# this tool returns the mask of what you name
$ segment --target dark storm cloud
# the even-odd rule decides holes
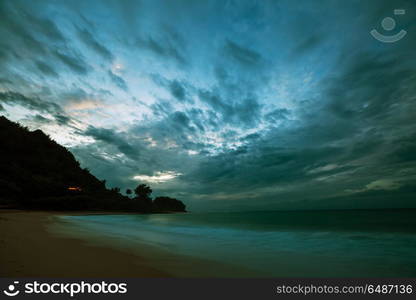
[[[11,18],[7,11],[0,7],[1,11],[2,19],[0,19],[0,24],[3,29],[2,35],[4,38],[1,43],[2,48],[10,50],[5,52],[9,54],[13,53],[16,56],[18,56],[14,50],[7,46],[5,39],[14,39],[19,43],[31,51],[40,55],[44,55],[46,52],[44,45],[35,38],[32,35],[23,25],[19,24],[16,20]],[[6,30],[6,32],[3,31]]]
[[[172,118],[173,121],[176,125],[177,123],[179,127],[185,127],[189,128],[190,124],[190,120],[186,114],[182,112],[176,111],[178,112],[173,113]]]
[[[290,114],[290,111],[287,109],[276,109],[266,114],[265,117],[266,120],[271,123],[275,123],[277,121],[286,120]]]
[[[161,86],[167,89],[174,98],[175,99],[180,102],[193,102],[191,98],[189,97],[189,93],[188,89],[194,90],[195,89],[188,84],[186,82],[174,79],[175,80],[169,80],[157,74],[152,74],[151,79],[159,86]]]
[[[172,112],[171,110],[159,115],[160,119],[147,124],[145,123],[132,127],[129,132],[129,136],[136,137],[136,142],[139,142],[141,136],[150,137],[155,144],[151,147],[147,148],[148,154],[144,157],[148,157],[148,161],[151,161],[154,169],[157,169],[156,164],[163,170],[168,169],[168,166],[174,164],[175,166],[174,170],[183,169],[183,164],[179,163],[179,159],[174,157],[185,155],[188,158],[187,151],[191,150],[198,153],[202,151],[212,150],[212,145],[207,144],[201,137],[209,126],[208,119],[210,117],[201,110],[190,109],[190,110]],[[146,162],[146,165],[152,168],[152,165]]]
[[[194,181],[191,178],[197,178],[210,186],[211,185],[221,185],[221,189],[226,189],[230,192],[238,188],[239,192],[250,190],[256,188],[266,187],[276,185],[294,184],[311,179],[316,176],[307,173],[307,168],[319,162],[323,163],[339,156],[342,152],[342,148],[329,147],[296,149],[271,147],[265,147],[261,144],[257,144],[257,139],[253,139],[251,143],[236,150],[224,153],[212,158],[201,165],[201,169],[197,170],[198,174],[190,174],[188,180]]]
[[[97,41],[94,37],[88,30],[79,28],[76,30],[78,31],[78,35],[83,42],[89,47],[95,51],[99,54],[104,58],[111,61],[113,58],[113,54],[103,45]]]
[[[61,42],[65,42],[65,37],[63,35],[57,27],[55,23],[48,19],[44,18],[38,18],[30,14],[25,13],[25,19],[29,21],[36,31],[36,32],[41,33],[46,37],[53,41]]]
[[[28,96],[18,93],[9,91],[7,92],[0,92],[0,106],[2,102],[3,103],[13,106],[22,106],[35,112],[40,112],[32,119],[39,123],[55,123],[61,126],[68,126],[72,127],[72,120],[63,110],[59,105],[53,102],[47,101],[36,96]],[[40,114],[44,113],[52,115],[53,119],[46,118]]]
[[[169,115],[172,111],[174,109],[172,104],[168,101],[160,101],[151,105],[150,108],[151,108],[154,115],[158,117],[165,117]]]
[[[393,145],[394,150],[391,154],[393,160],[399,163],[414,163],[416,160],[416,135],[415,135],[396,141],[396,142],[400,143],[397,145]]]
[[[416,178],[416,131],[415,118],[416,104],[415,41],[411,35],[415,26],[410,13],[396,18],[397,25],[409,32],[398,44],[380,44],[368,32],[374,27],[380,29],[381,18],[392,14],[391,4],[384,1],[357,1],[333,3],[325,0],[312,4],[305,0],[301,6],[290,1],[268,2],[236,1],[200,2],[184,5],[181,1],[163,2],[156,1],[65,3],[44,0],[40,2],[0,1],[0,62],[3,72],[1,76],[0,111],[47,129],[46,124],[65,126],[81,140],[72,149],[77,157],[98,176],[122,187],[132,187],[134,176],[140,174],[152,175],[159,171],[173,171],[184,175],[156,187],[168,190],[170,195],[180,194],[187,203],[213,208],[236,208],[273,209],[286,202],[288,208],[319,207],[321,199],[329,206],[352,201],[350,207],[359,207],[360,203],[395,204],[412,195]],[[113,60],[124,67],[120,73],[109,70]],[[409,13],[414,5],[406,1],[405,7]],[[84,131],[74,126],[81,123],[88,128]],[[19,110],[19,105],[32,111],[23,117],[27,110]],[[92,143],[81,144],[86,136]],[[111,81],[108,88],[101,87]]]
[[[300,208],[308,206],[301,199],[314,199],[310,207],[370,207],[374,205],[385,208],[394,199],[403,199],[396,206],[408,205],[414,191],[414,185],[411,178],[415,179],[416,141],[415,135],[416,127],[412,119],[415,109],[416,78],[413,64],[402,60],[402,56],[396,56],[385,53],[360,53],[345,60],[346,54],[340,53],[341,60],[336,74],[322,80],[323,95],[319,102],[313,100],[305,101],[295,116],[301,119],[294,127],[279,126],[262,135],[242,140],[245,144],[237,149],[211,157],[183,179],[193,182],[195,193],[206,194],[207,199],[215,197],[209,187],[215,186],[217,190],[229,195],[238,194],[239,198],[252,197],[268,203],[267,197],[281,195],[298,203]],[[231,113],[230,105],[224,105],[220,97],[207,93],[199,95],[216,110]],[[268,113],[263,117],[271,123],[283,120],[285,125],[293,114],[286,109],[277,109]],[[364,191],[366,186],[374,186],[374,182],[391,182],[398,186],[404,185],[408,187],[391,190],[389,186],[380,185],[379,190]],[[298,193],[299,189],[309,190],[311,194],[305,195]],[[340,195],[329,200],[320,200],[336,194]],[[295,190],[291,191],[291,186],[298,186]],[[279,201],[275,202],[274,206],[279,207]],[[348,199],[356,199],[348,204]],[[226,77],[223,72],[222,80]],[[292,208],[298,207],[293,203]],[[350,191],[348,196],[343,196]]]
[[[48,124],[53,122],[51,120],[46,118],[41,115],[38,114],[34,116],[33,119],[35,121],[39,123],[44,123]]]
[[[186,92],[185,89],[182,84],[175,80],[173,81],[172,81],[169,87],[171,92],[174,97],[180,101],[184,101],[186,96]]]
[[[55,23],[48,19],[44,18],[39,18],[26,11],[23,6],[17,2],[9,1],[3,1],[0,4],[0,20],[1,28],[0,33],[3,37],[3,41],[7,40],[9,45],[16,46],[16,43],[28,48],[20,50],[29,50],[34,53],[41,55],[45,55],[48,51],[48,46],[44,44],[41,40],[43,37],[55,42],[64,42],[65,38],[55,24]],[[7,47],[2,44],[2,48],[7,49],[9,54],[14,53],[15,56],[20,56],[17,51],[13,51],[13,47]]]
[[[87,98],[89,96],[87,92],[83,89],[79,87],[75,87],[77,88],[72,89],[61,94],[60,93],[60,97],[66,100],[74,101],[78,102],[82,100]]]
[[[157,55],[165,58],[172,59],[177,62],[183,65],[188,64],[185,58],[177,46],[172,43],[170,39],[157,39],[153,37],[149,36],[147,37],[138,39],[136,42],[136,45],[141,48],[147,49]]]
[[[240,139],[243,141],[259,141],[257,140],[261,138],[261,135],[258,133],[252,133],[254,134],[249,134],[245,136],[242,138]]]
[[[56,50],[52,52],[57,58],[69,68],[80,75],[85,75],[89,72],[89,67],[80,56],[76,56]]]
[[[0,101],[9,105],[20,105],[33,110],[43,112],[53,113],[60,112],[61,108],[57,104],[50,102],[42,100],[37,97],[30,97],[19,93],[9,91],[7,92],[0,92]]]
[[[178,144],[182,146],[186,145],[190,143],[189,139],[189,135],[194,135],[198,129],[188,115],[187,112],[176,111],[167,113],[164,118],[158,122],[152,125],[151,131],[153,138],[160,142],[168,144],[170,141],[174,141]],[[139,128],[135,130],[140,130],[140,126]]]
[[[168,115],[160,129],[166,132],[171,132],[166,137],[174,140],[186,150],[200,150],[208,145],[206,145],[193,141],[205,132],[205,128],[206,116],[202,114],[198,114],[199,118],[195,118],[195,111],[191,110],[192,111],[184,111],[186,112],[177,111]]]
[[[211,125],[213,120],[211,120],[209,115],[206,115],[206,113],[200,109],[193,108],[189,110],[187,110],[187,112],[188,116],[199,130],[199,131],[203,132],[205,131],[205,127],[216,127]]]
[[[103,142],[116,147],[120,152],[124,154],[128,157],[133,159],[137,159],[139,152],[138,148],[131,145],[122,137],[123,135],[116,132],[114,130],[102,128],[97,128],[90,125],[84,133],[84,135],[93,137],[95,140]]]
[[[8,54],[10,51],[7,47],[6,45],[2,45],[2,48],[0,48],[0,62],[1,62],[5,61],[8,57]],[[5,50],[7,49],[8,51]]]
[[[261,55],[258,53],[250,49],[241,46],[230,40],[227,40],[225,45],[224,47],[225,53],[229,55],[229,57],[233,58],[234,59],[241,64],[249,66],[252,66],[257,64],[261,62]]]
[[[338,80],[339,84],[333,84],[329,91],[330,96],[332,100],[328,106],[330,112],[341,118],[373,119],[386,118],[395,111],[393,104],[400,102],[400,106],[408,105],[409,98],[408,89],[403,89],[403,85],[408,85],[415,81],[414,69],[412,65],[404,64],[400,57],[390,57],[385,54],[373,54],[365,53],[353,57],[351,63],[347,68],[345,72]],[[407,98],[401,99],[402,95]]]
[[[51,66],[46,63],[42,61],[39,60],[35,62],[35,63],[38,69],[45,75],[55,77],[59,77],[59,75]]]
[[[5,78],[0,78],[0,84],[11,84],[14,82],[10,80]]]
[[[310,51],[314,50],[314,48],[318,47],[321,42],[323,42],[324,38],[323,33],[319,33],[321,34],[313,34],[307,37],[297,45],[293,51],[293,55],[296,56],[301,55],[307,53]]]
[[[198,95],[201,100],[211,106],[213,110],[219,113],[222,117],[223,122],[228,123],[241,125],[242,127],[249,126],[254,126],[259,119],[261,115],[261,106],[257,100],[254,96],[249,96],[237,102],[236,100],[229,98],[224,98],[220,95],[214,91],[200,90]]]
[[[331,81],[327,91],[328,100],[319,114],[319,120],[326,120],[333,134],[331,139],[349,141],[349,151],[344,160],[358,159],[365,157],[375,165],[382,164],[382,168],[377,171],[371,168],[366,168],[368,174],[375,176],[398,176],[401,170],[400,157],[413,159],[411,155],[407,158],[408,149],[413,149],[414,145],[409,138],[414,136],[415,128],[414,124],[410,121],[415,110],[414,97],[416,90],[416,77],[413,71],[415,66],[403,61],[400,57],[387,54],[377,54],[361,53],[360,55],[352,56],[345,68],[336,79]],[[316,132],[316,136],[324,137],[322,132]],[[407,167],[416,170],[415,164]]]
[[[127,84],[122,77],[115,74],[110,70],[109,69],[108,73],[111,80],[121,89],[125,91],[129,90],[128,89]]]
[[[62,114],[55,114],[54,116],[55,120],[57,123],[58,124],[63,126],[65,125],[69,125],[71,122],[71,118]]]

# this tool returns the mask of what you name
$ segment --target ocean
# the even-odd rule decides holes
[[[416,210],[345,210],[343,211],[269,211],[247,212],[166,214],[136,215],[131,214],[119,215],[95,215],[59,216],[63,227],[59,230],[87,240],[91,243],[103,243],[111,247],[135,250],[162,270],[179,277],[371,277],[416,277]]]

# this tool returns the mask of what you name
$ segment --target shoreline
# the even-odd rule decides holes
[[[237,278],[258,277],[250,270],[235,265],[216,262],[178,254],[168,251],[164,251],[146,244],[137,242],[133,247],[116,238],[109,238],[97,232],[91,232],[64,220],[58,217],[65,216],[107,214],[134,214],[136,213],[104,212],[90,212],[33,211],[23,210],[0,210],[0,277],[88,277],[165,278]]]
[[[271,239],[267,245],[274,245],[273,250],[263,248],[261,259],[257,258],[257,243],[261,246],[264,242],[265,235],[248,235],[253,247],[249,246],[245,251],[238,251],[244,243],[232,243],[228,252],[217,252],[221,255],[201,255],[202,251],[217,250],[209,247],[221,247],[226,240],[220,240],[219,244],[210,242],[194,247],[193,243],[202,242],[197,235],[179,248],[181,235],[176,245],[175,235],[171,236],[162,230],[160,235],[145,223],[135,223],[136,218],[139,222],[143,218],[129,217],[125,223],[118,221],[123,220],[123,216],[105,219],[100,224],[100,217],[93,218],[91,226],[89,218],[75,217],[80,215],[87,216],[97,213],[0,210],[0,277],[49,277],[68,278],[73,277],[102,278],[237,278],[296,277],[393,277],[414,276],[414,253],[409,251],[410,242],[415,240],[413,234],[405,230],[397,231],[403,235],[394,239],[394,245],[390,241],[392,235],[397,236],[396,231],[380,231],[381,235],[374,239],[374,232],[369,231],[369,236],[356,230],[341,232],[333,231],[334,235],[321,237],[322,230],[313,230],[307,233],[307,240],[303,234],[300,238],[295,231],[291,232],[302,244],[294,243],[290,251],[279,246],[288,239],[279,235],[277,239]],[[329,242],[338,244],[341,238],[340,248],[327,253],[304,251],[304,247],[310,245],[325,250]],[[350,255],[342,255],[351,246],[357,250]],[[408,216],[403,220],[414,225],[414,220]],[[379,247],[387,247],[385,251],[378,251]],[[403,246],[404,250],[398,249],[396,245]],[[231,232],[231,238],[236,232]],[[307,243],[312,237],[311,244]]]
[[[148,266],[145,259],[139,255],[125,252],[113,248],[92,244],[81,239],[50,233],[48,227],[54,223],[53,217],[57,215],[69,215],[69,213],[57,212],[0,210],[0,277],[144,277],[149,278],[173,277],[167,273]]]

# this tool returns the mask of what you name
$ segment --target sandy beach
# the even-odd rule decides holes
[[[145,262],[143,258],[136,254],[88,244],[83,240],[51,234],[47,229],[52,216],[63,213],[2,210],[0,214],[0,277],[170,277],[169,274],[149,267]]]
[[[414,254],[413,213],[368,211],[350,213],[330,212],[338,215],[337,220],[342,225],[326,231],[324,224],[312,231],[293,230],[282,225],[291,225],[292,219],[305,220],[310,212],[297,212],[285,217],[287,213],[277,212],[221,214],[177,214],[147,215],[127,214],[77,213],[0,210],[0,277],[143,277],[212,278],[294,277],[349,277],[366,276],[395,277],[414,276],[415,264]],[[368,219],[377,233],[377,239],[373,238],[374,233],[354,230],[354,224],[350,222],[352,216],[363,223]],[[251,229],[227,226],[232,218],[236,220],[251,220],[255,226]],[[274,220],[276,227],[261,227],[259,220]],[[313,212],[324,220],[328,212]],[[392,224],[399,224],[399,218],[406,226],[401,225],[395,228]],[[315,216],[315,224],[320,220]],[[351,253],[346,255],[345,248]]]
[[[0,210],[0,277],[140,277],[144,278],[189,277],[249,277],[253,275],[249,270],[233,265],[215,262],[176,254],[169,251],[163,251],[142,243],[135,243],[135,247],[129,247],[119,240],[85,232],[62,220],[58,216],[97,214],[97,212],[90,213],[30,211]]]

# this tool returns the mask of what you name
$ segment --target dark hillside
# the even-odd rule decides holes
[[[84,209],[115,210],[128,210],[143,211],[140,201],[121,195],[117,189],[110,190],[106,189],[104,181],[100,181],[86,169],[82,169],[70,151],[52,140],[40,130],[32,132],[16,123],[15,123],[0,115],[0,138],[1,142],[0,151],[0,205],[8,205],[29,208],[77,210]],[[159,205],[153,211],[164,211],[164,208]],[[185,206],[178,206],[178,211],[183,211]],[[171,211],[171,207],[165,209]]]

